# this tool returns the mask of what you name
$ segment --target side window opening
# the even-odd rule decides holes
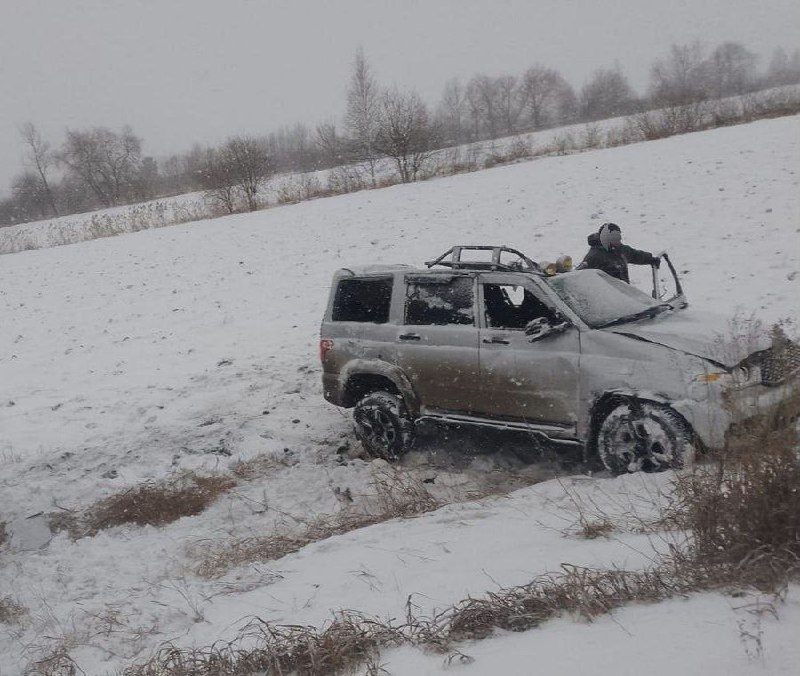
[[[339,281],[334,302],[331,321],[344,322],[385,323],[389,320],[393,278],[373,278],[371,279],[343,279]]]
[[[483,284],[484,314],[487,327],[513,329],[524,329],[527,324],[534,319],[544,317],[554,323],[556,314],[530,291],[524,287],[506,284]]]
[[[406,325],[474,325],[474,290],[472,277],[445,277],[441,280],[408,282],[406,297],[405,320]]]

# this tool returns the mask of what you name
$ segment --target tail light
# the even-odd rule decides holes
[[[334,346],[334,341],[327,339],[321,339],[319,345],[319,349],[320,361],[323,363],[327,354]]]

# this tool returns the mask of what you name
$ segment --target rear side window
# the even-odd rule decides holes
[[[387,323],[389,316],[393,279],[389,278],[376,279],[344,279],[339,282],[334,301],[332,316],[333,321],[346,322]]]
[[[474,286],[472,277],[445,278],[440,281],[432,282],[409,282],[407,288],[405,323],[409,325],[474,325]]]

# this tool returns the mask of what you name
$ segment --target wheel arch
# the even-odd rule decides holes
[[[603,393],[594,399],[590,412],[587,438],[584,445],[585,461],[598,456],[597,437],[601,426],[606,417],[619,405],[635,402],[646,402],[667,407],[682,420],[691,434],[693,441],[699,450],[703,444],[690,421],[678,410],[673,406],[673,402],[668,398],[657,393],[620,390],[612,390]]]
[[[395,367],[382,363],[360,363],[347,370],[344,387],[344,407],[353,407],[362,398],[372,392],[384,390],[401,396],[409,412],[413,417],[418,414],[419,407],[418,400],[411,384],[402,372]]]

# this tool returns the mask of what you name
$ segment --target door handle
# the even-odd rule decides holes
[[[419,334],[413,333],[407,333],[405,334],[400,334],[399,337],[400,340],[413,341],[418,341],[422,338]]]
[[[497,337],[493,337],[490,339],[485,338],[481,341],[486,344],[496,344],[509,345],[510,341],[506,339]]]

